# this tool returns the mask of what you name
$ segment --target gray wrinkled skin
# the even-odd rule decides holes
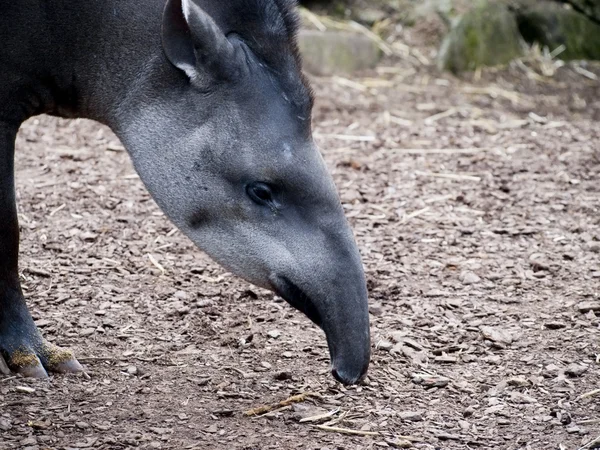
[[[334,377],[345,383],[355,383],[365,375],[369,363],[370,347],[366,285],[360,257],[331,178],[311,136],[311,102],[309,90],[301,75],[295,49],[292,5],[286,0],[232,0],[225,6],[215,0],[169,0],[166,6],[162,0],[108,0],[100,3],[71,0],[24,0],[32,10],[25,21],[23,7],[4,5],[0,7],[15,22],[31,22],[31,15],[44,25],[37,28],[48,31],[42,45],[37,45],[38,60],[18,98],[0,86],[0,100],[20,102],[20,108],[0,110],[0,125],[5,116],[17,123],[36,113],[47,112],[68,117],[88,117],[110,125],[124,143],[145,186],[171,221],[201,249],[230,271],[256,285],[275,291],[324,329],[328,341]],[[3,61],[25,53],[30,36],[21,41],[8,38],[7,28],[15,25],[0,19],[0,38],[5,37],[12,52],[0,50],[0,72],[14,89],[22,83],[23,61],[2,70]],[[268,199],[257,199],[252,193],[256,185],[268,187]],[[40,71],[50,73],[52,84],[35,77]]]

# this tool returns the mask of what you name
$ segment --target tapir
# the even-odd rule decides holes
[[[296,40],[298,19],[294,0],[0,0],[0,354],[5,368],[25,376],[45,378],[49,372],[66,373],[83,370],[72,351],[55,346],[43,338],[28,311],[20,284],[18,266],[19,230],[15,200],[14,157],[16,134],[24,120],[39,114],[92,119],[110,127],[123,143],[141,180],[166,216],[205,253],[232,273],[257,286],[272,290],[324,330],[330,355],[332,376],[346,384],[358,383],[365,375],[370,361],[369,313],[365,276],[359,252],[332,179],[311,134],[312,93],[302,70]]]

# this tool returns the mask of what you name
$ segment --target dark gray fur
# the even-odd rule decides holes
[[[360,258],[331,178],[311,136],[311,92],[301,73],[295,38],[297,20],[293,2],[286,0],[193,0],[155,0],[0,0],[0,354],[9,361],[17,349],[32,350],[46,369],[53,370],[42,340],[25,306],[18,279],[18,229],[14,193],[13,164],[15,134],[23,121],[36,114],[91,118],[109,126],[124,143],[144,184],[166,215],[205,252],[234,273],[259,286],[274,290],[320,325],[327,335],[334,375],[343,382],[354,383],[366,373],[370,352],[366,286]],[[269,187],[268,200],[255,199],[257,181]]]

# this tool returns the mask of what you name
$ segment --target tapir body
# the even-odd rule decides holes
[[[14,143],[19,126],[31,116],[44,113],[65,117],[84,117],[106,124],[121,138],[144,184],[166,215],[203,250],[229,270],[252,283],[273,290],[325,330],[330,351],[333,375],[342,382],[355,383],[366,374],[370,352],[366,283],[359,254],[329,174],[311,136],[311,92],[302,74],[295,40],[296,24],[295,4],[289,0],[0,0],[0,364],[3,358],[11,370],[30,376],[43,377],[49,372],[80,372],[81,367],[71,352],[44,341],[28,312],[20,286],[18,267],[19,232],[14,189]]]

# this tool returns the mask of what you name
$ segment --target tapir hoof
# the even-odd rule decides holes
[[[70,350],[66,350],[47,342],[43,341],[41,345],[35,349],[31,347],[22,346],[8,355],[8,359],[4,360],[0,355],[0,372],[5,373],[11,371],[27,377],[42,379],[48,378],[48,372],[63,373],[78,373],[83,371],[83,367],[75,358],[73,354]]]

